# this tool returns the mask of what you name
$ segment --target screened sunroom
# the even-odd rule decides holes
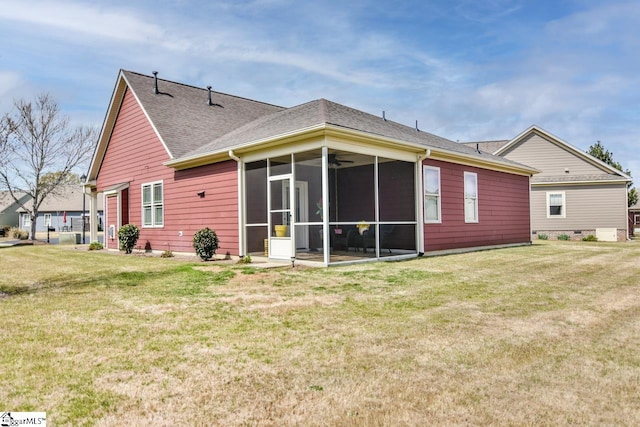
[[[243,198],[241,207],[244,232],[242,237],[245,253],[277,260],[295,260],[317,262],[324,265],[365,260],[403,258],[414,256],[418,253],[418,183],[416,161],[405,155],[385,157],[326,147],[316,149],[246,160],[243,164]]]

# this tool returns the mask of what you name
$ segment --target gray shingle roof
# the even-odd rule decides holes
[[[207,105],[208,91],[204,88],[199,88],[158,78],[159,95],[154,93],[153,77],[123,70],[122,72],[129,86],[135,94],[173,157],[180,157],[241,126],[267,114],[283,110],[283,107],[273,105],[212,91],[212,106]]]
[[[511,141],[509,140],[496,140],[494,141],[487,141],[467,142],[463,142],[464,145],[475,148],[478,144],[479,149],[489,153],[493,153]]]
[[[13,208],[17,209],[18,207],[14,200],[9,191],[0,191],[0,213],[2,213],[8,208]],[[24,198],[26,194],[21,192],[16,192],[16,196],[20,199]]]
[[[65,211],[70,212],[76,211],[77,212],[82,211],[82,190],[80,185],[69,185],[59,187],[56,195],[48,195],[40,206],[39,211],[40,213],[49,212],[61,212]],[[97,197],[97,210],[102,211],[103,209],[103,197]],[[89,210],[89,196],[86,196],[85,204],[85,208],[88,213]],[[24,204],[30,209],[32,205],[32,200],[31,200]]]
[[[208,94],[207,89],[199,88],[158,78],[159,95],[154,93],[154,77],[124,70],[122,74],[138,99],[170,152],[174,160],[188,159],[224,151],[314,126],[331,125],[422,146],[426,148],[439,149],[496,163],[523,168],[521,164],[484,152],[478,153],[475,149],[429,133],[323,99],[316,100],[290,108],[286,108],[212,91],[213,107],[207,104]]]
[[[426,148],[436,148],[510,165],[518,166],[522,165],[504,158],[487,153],[479,153],[473,148],[452,141],[427,132],[410,127],[352,108],[324,99],[319,99],[262,117],[239,128],[189,153],[184,157],[195,157],[241,146],[256,141],[311,127],[327,124],[411,143],[422,145]]]

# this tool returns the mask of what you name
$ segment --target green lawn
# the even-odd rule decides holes
[[[389,263],[364,264],[326,269],[292,268],[265,270],[219,262],[190,262],[156,257],[126,256],[49,246],[0,248],[0,328],[3,346],[0,352],[0,411],[46,411],[50,425],[452,425],[640,425],[640,243],[548,242],[530,246]]]

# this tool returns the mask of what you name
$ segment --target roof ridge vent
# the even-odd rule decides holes
[[[156,94],[156,95],[160,93],[158,87],[158,82],[157,77],[158,71],[153,71],[152,73],[154,76],[154,94]]]
[[[209,106],[224,108],[222,105],[218,104],[213,102],[212,97],[212,85],[211,87],[210,85],[206,87],[208,91],[208,95],[207,104]]]

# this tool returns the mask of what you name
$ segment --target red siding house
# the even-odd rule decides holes
[[[202,227],[214,228],[220,240],[219,252],[239,256],[266,256],[272,259],[309,261],[323,265],[374,259],[399,259],[442,251],[530,243],[529,180],[536,169],[437,136],[323,99],[287,108],[186,85],[128,71],[120,71],[85,184],[91,195],[91,209],[95,208],[98,197],[105,199],[105,242],[108,249],[118,249],[117,230],[128,222],[140,226],[139,248],[155,251],[193,252],[192,237]],[[98,230],[91,229],[93,241]]]

